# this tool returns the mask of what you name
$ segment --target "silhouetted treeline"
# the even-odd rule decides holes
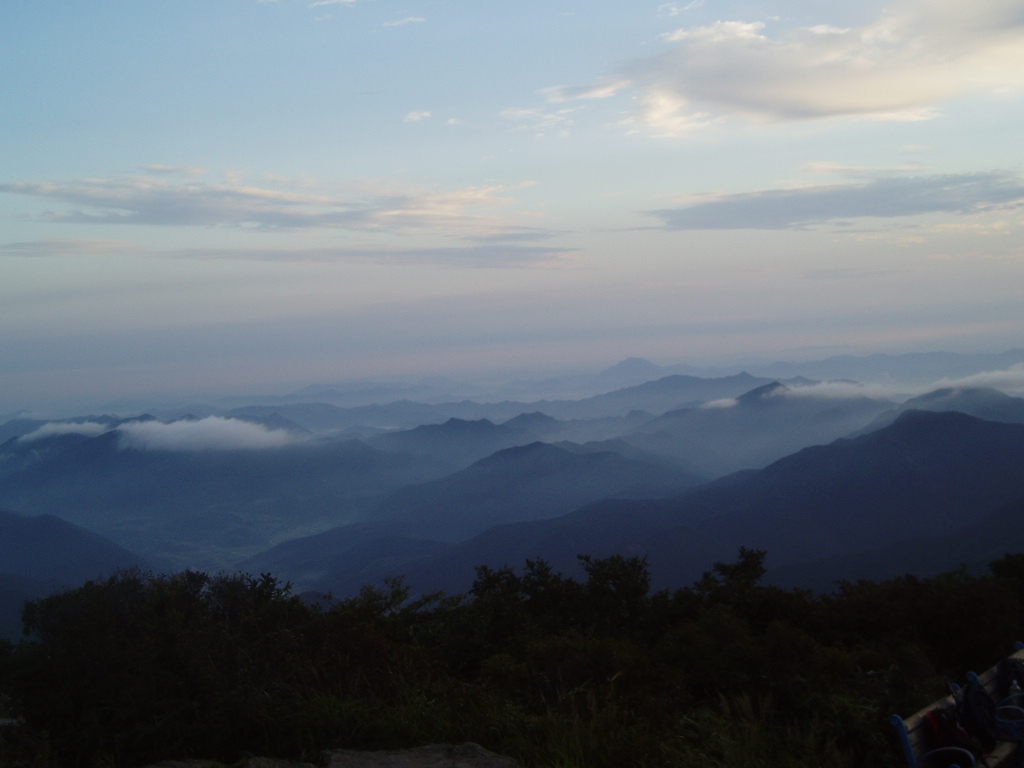
[[[720,563],[692,588],[651,593],[646,562],[637,558],[583,559],[586,580],[565,579],[543,562],[530,561],[522,571],[481,569],[469,596],[410,599],[399,581],[325,608],[301,601],[273,577],[215,576],[190,571],[162,577],[131,571],[26,605],[26,640],[0,650],[0,717],[24,716],[25,726],[0,728],[0,765],[16,766],[138,766],[164,759],[192,757],[233,761],[250,754],[312,760],[325,748],[395,748],[429,743],[474,741],[534,766],[609,768],[627,766],[897,766],[902,761],[886,719],[894,712],[910,714],[942,694],[944,683],[996,663],[1024,633],[1024,555],[1009,555],[993,564],[990,577],[957,572],[935,578],[846,583],[832,596],[760,585],[764,552],[743,549],[735,563]]]

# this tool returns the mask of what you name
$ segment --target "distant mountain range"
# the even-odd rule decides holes
[[[995,389],[986,387],[959,387],[957,388],[941,388],[909,399],[897,407],[881,414],[862,431],[866,433],[890,424],[903,412],[909,410],[924,410],[941,412],[954,411],[965,413],[982,419],[1010,423],[1024,423],[1024,398],[1010,396]]]
[[[1024,362],[1024,349],[1013,349],[998,353],[969,353],[931,352],[898,354],[838,355],[816,360],[759,362],[748,360],[738,364],[701,367],[683,364],[679,365],[659,366],[641,358],[631,358],[601,373],[603,377],[616,370],[622,378],[643,377],[647,380],[678,374],[715,378],[746,371],[757,377],[782,380],[804,377],[814,380],[847,380],[901,387],[911,390],[936,384],[945,379],[956,379],[991,371],[1002,371]]]
[[[658,498],[700,484],[700,479],[683,471],[625,458],[617,453],[571,451],[557,446],[535,442],[529,445],[501,450],[461,471],[440,479],[406,487],[384,500],[372,513],[373,518],[388,525],[389,529],[404,535],[446,541],[460,541],[498,524],[554,517],[567,513],[587,503],[605,498]]]
[[[943,380],[967,377],[985,372],[1005,370],[1024,362],[1024,349],[1013,349],[998,353],[969,353],[931,352],[898,354],[838,355],[816,360],[759,362],[748,360],[733,366],[725,365],[702,367],[684,364],[660,366],[641,358],[631,358],[601,372],[602,377],[610,378],[613,373],[622,379],[649,380],[677,374],[714,378],[745,372],[761,378],[784,380],[800,377],[823,381],[848,380],[913,389],[934,385]]]
[[[991,371],[1002,371],[1024,362],[1024,348],[991,354],[935,352],[896,354],[875,354],[864,356],[842,355],[814,361],[795,362],[775,362],[744,367],[757,375],[781,379],[798,375],[824,380],[852,379],[857,381],[886,384],[914,389],[933,385],[945,379],[955,379]],[[713,369],[700,375],[716,375]]]
[[[311,588],[344,574],[346,578],[378,580],[388,574],[387,566],[447,550],[443,542],[461,541],[493,526],[515,521],[549,518],[564,514],[586,503],[603,498],[648,498],[667,495],[697,484],[699,480],[679,470],[624,458],[608,451],[590,452],[571,445],[575,450],[535,442],[526,446],[505,449],[443,479],[408,486],[383,501],[371,514],[372,522],[346,526],[303,539],[286,542],[239,564],[245,570],[277,573],[303,588]]]
[[[899,567],[901,556],[935,568],[954,552],[980,563],[983,548],[964,550],[949,536],[1023,496],[1020,430],[1024,429],[1024,400],[984,387],[947,387],[897,403],[863,395],[874,390],[849,382],[779,381],[745,373],[709,378],[677,373],[578,400],[427,403],[402,402],[347,409],[315,403],[244,407],[208,420],[202,409],[168,425],[147,414],[138,417],[90,416],[56,423],[18,417],[0,427],[0,504],[24,515],[57,514],[145,557],[158,568],[226,569],[239,564],[279,572],[304,587],[350,591],[366,580],[405,572],[418,586],[466,589],[476,564],[519,565],[528,557],[549,557],[558,568],[574,569],[576,554],[647,553],[660,583],[687,584],[716,560],[730,560],[740,545],[768,548],[772,577],[819,585],[838,573],[881,572]],[[138,434],[183,434],[190,429],[235,435],[227,444],[146,443]],[[658,366],[635,358],[601,374],[608,383],[658,373]]]
[[[625,442],[705,476],[715,477],[743,469],[762,467],[806,446],[827,443],[861,429],[882,413],[892,408],[891,402],[860,396],[831,396],[820,394],[805,394],[807,390],[790,388],[778,382],[772,382],[745,393],[734,399],[703,407],[671,411],[648,421],[633,432],[622,436]]]
[[[974,354],[939,352],[857,356],[843,355],[808,361],[748,361],[742,364],[705,367],[682,364],[662,366],[641,358],[630,358],[599,372],[531,381],[523,380],[469,385],[438,377],[412,382],[381,382],[365,381],[310,385],[287,395],[225,397],[213,403],[169,406],[131,402],[110,403],[111,411],[138,411],[154,406],[162,418],[177,418],[188,413],[243,418],[257,418],[276,413],[313,432],[350,430],[352,437],[361,437],[375,429],[410,429],[423,424],[443,422],[451,418],[503,422],[525,412],[540,411],[563,420],[622,416],[634,409],[657,414],[710,399],[733,397],[774,380],[793,385],[815,381],[849,380],[885,386],[894,393],[910,393],[945,381],[1024,364],[1024,350],[1016,349],[994,354]],[[644,402],[639,397],[624,405],[611,395],[618,390],[631,389],[660,379],[721,381],[721,393],[672,395],[668,402]],[[727,382],[734,379],[738,386],[727,392]],[[645,393],[635,392],[625,396],[626,400]],[[0,428],[0,443],[5,435]]]
[[[647,556],[657,585],[683,586],[695,580],[715,561],[731,561],[740,546],[768,549],[770,569],[877,549],[919,536],[947,536],[976,523],[996,509],[1024,496],[1024,426],[983,421],[963,414],[908,411],[888,427],[862,437],[804,449],[765,468],[732,475],[668,501],[600,501],[558,518],[495,527],[435,554],[404,558],[379,547],[379,561],[390,560],[387,575],[405,574],[418,590],[466,591],[472,581],[475,565],[522,566],[527,558],[544,558],[562,572],[576,572],[576,554],[605,556],[616,553]],[[316,588],[345,595],[358,587],[355,581],[323,579]],[[364,575],[372,569],[364,564],[359,571]]]
[[[363,442],[380,450],[434,458],[460,469],[496,452],[508,448],[533,442],[537,439],[532,433],[508,424],[497,425],[486,419],[471,421],[453,418],[441,424],[425,424],[406,431],[394,432],[367,438]]]
[[[265,406],[273,408],[314,402],[325,403],[344,409],[413,401],[424,404],[456,403],[468,400],[483,402],[561,400],[577,400],[674,375],[708,378],[723,378],[744,372],[767,381],[804,377],[815,380],[846,379],[889,386],[909,391],[937,384],[942,380],[969,376],[987,371],[1002,370],[1024,362],[1024,350],[1017,349],[991,354],[936,352],[898,354],[840,355],[805,361],[763,361],[749,360],[731,365],[697,366],[690,364],[658,365],[640,357],[629,358],[600,371],[530,380],[524,379],[501,382],[464,383],[440,376],[412,381],[357,381],[309,385],[289,394],[224,398],[206,406],[193,404],[182,407],[201,416],[246,406]],[[501,420],[500,414],[445,411],[437,421],[452,417],[471,419],[487,418]],[[149,403],[111,403],[111,410],[136,411],[152,408]],[[426,420],[413,423],[403,422],[397,426],[412,427]]]
[[[242,407],[223,412],[225,416],[251,419],[276,413],[313,432],[353,429],[360,427],[402,429],[443,422],[453,418],[468,421],[487,419],[496,422],[505,422],[524,413],[539,412],[559,420],[617,418],[624,417],[637,410],[657,415],[686,406],[695,406],[710,400],[736,397],[753,388],[771,383],[771,379],[760,378],[741,373],[712,379],[691,376],[673,375],[578,400],[553,400],[485,402],[464,401],[430,404],[400,401],[349,408],[339,408],[328,404],[262,405]],[[814,383],[798,377],[790,382],[796,385]]]

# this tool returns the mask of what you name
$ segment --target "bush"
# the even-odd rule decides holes
[[[312,759],[324,748],[395,748],[439,741],[474,741],[538,767],[898,765],[900,758],[886,719],[893,712],[911,712],[939,695],[944,679],[962,679],[966,669],[989,667],[1020,635],[1023,559],[996,562],[992,578],[958,572],[940,577],[845,584],[832,596],[761,586],[764,552],[742,550],[736,563],[718,564],[693,588],[651,594],[646,561],[634,558],[583,559],[586,581],[567,579],[540,561],[529,561],[523,571],[481,569],[469,596],[431,595],[412,601],[400,580],[369,589],[326,610],[304,604],[273,576],[213,576],[189,571],[166,577],[131,571],[26,605],[26,641],[0,647],[0,705],[27,718],[26,727],[0,732],[0,765],[135,766],[167,758],[239,759],[247,754]]]

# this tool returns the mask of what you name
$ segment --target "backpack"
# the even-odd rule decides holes
[[[967,732],[959,724],[954,706],[951,705],[932,709],[926,713],[925,718],[929,725],[932,737],[932,741],[935,747],[955,747],[968,750],[976,755],[978,746]]]
[[[981,748],[981,754],[986,754],[994,749],[998,740],[996,710],[996,704],[983,687],[975,683],[969,682],[956,694],[955,703],[957,720],[962,727]]]

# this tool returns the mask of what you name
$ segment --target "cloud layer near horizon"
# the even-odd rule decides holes
[[[807,385],[787,385],[773,390],[765,396],[772,398],[793,399],[808,398],[842,400],[869,398],[877,400],[891,400],[904,401],[913,397],[924,395],[943,389],[991,388],[1013,396],[1024,395],[1024,364],[1017,364],[1005,370],[990,371],[959,378],[946,378],[909,392],[902,386],[889,386],[877,383],[864,383],[841,380],[824,381]],[[740,402],[735,398],[726,398],[701,404],[701,409],[719,409],[736,407]]]
[[[787,229],[851,218],[911,216],[932,213],[966,214],[1024,205],[1024,179],[1007,171],[968,174],[878,178],[867,182],[820,185],[715,196],[680,208],[650,211],[669,228],[681,230],[716,229]]]
[[[297,438],[285,430],[273,430],[259,424],[214,416],[197,420],[184,420],[167,423],[156,421],[129,422],[118,426],[120,447],[141,450],[198,452],[216,450],[257,450],[283,447],[297,442]]]
[[[327,191],[285,190],[239,183],[216,183],[177,179],[172,171],[152,175],[75,179],[65,182],[26,182],[0,183],[0,192],[61,202],[73,208],[43,214],[39,220],[67,224],[113,224],[200,227],[239,227],[249,229],[287,229],[329,228],[363,231],[401,231],[457,227],[471,231],[508,225],[490,215],[470,212],[505,205],[512,201],[499,195],[504,188],[496,186],[468,187],[452,191],[404,188],[375,185],[345,194]]]
[[[510,267],[567,263],[575,253],[576,249],[551,246],[518,245],[517,240],[543,239],[551,235],[521,236],[514,234],[474,238],[479,244],[466,246],[406,248],[315,247],[299,248],[189,248],[161,251],[149,249],[124,241],[80,239],[57,239],[4,244],[0,246],[0,255],[27,257],[91,258],[114,254],[127,254],[177,259],[255,261],[300,263],[307,262],[351,262],[393,264],[429,264],[471,267]]]
[[[168,423],[154,420],[125,422],[116,427],[96,422],[50,422],[18,438],[18,442],[27,443],[55,436],[71,434],[93,437],[115,430],[118,434],[120,447],[139,450],[193,452],[215,450],[255,450],[283,447],[298,442],[299,438],[285,430],[268,428],[263,425],[236,419],[212,416],[197,420],[181,420]]]
[[[111,430],[109,425],[93,422],[50,422],[41,426],[35,430],[19,437],[18,442],[24,443],[31,442],[50,437],[68,434],[77,434],[89,437],[97,436]]]
[[[968,387],[989,387],[1005,392],[1003,393],[1024,395],[1024,362],[1003,371],[995,371],[985,372],[966,377],[955,379],[945,379],[936,383],[935,387],[963,388]]]

